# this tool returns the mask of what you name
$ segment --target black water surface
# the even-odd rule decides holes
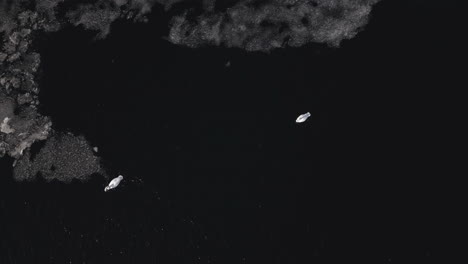
[[[437,156],[444,147],[434,140],[428,145],[434,134],[425,133],[433,121],[444,122],[437,107],[446,95],[427,89],[428,85],[442,82],[433,69],[424,49],[417,43],[434,28],[413,34],[418,25],[410,11],[396,23],[393,15],[401,6],[385,3],[376,7],[372,20],[365,31],[336,51],[312,45],[303,48],[279,50],[270,54],[248,53],[235,49],[213,48],[189,49],[174,46],[161,39],[165,32],[165,18],[156,14],[145,25],[118,23],[106,40],[95,42],[90,34],[77,29],[68,29],[51,35],[42,49],[41,112],[51,117],[57,130],[82,134],[96,146],[111,171],[123,174],[125,179],[116,191],[103,193],[104,180],[97,177],[86,183],[52,183],[16,184],[8,177],[1,176],[2,220],[9,225],[0,225],[7,239],[2,239],[2,263],[75,263],[263,263],[388,263],[394,259],[409,263],[430,263],[441,239],[434,210],[448,210],[439,200],[445,188],[427,174],[446,172],[446,164]],[[294,121],[298,115],[308,111],[313,115],[308,121],[298,125]],[[11,166],[11,161],[2,160],[2,167]]]

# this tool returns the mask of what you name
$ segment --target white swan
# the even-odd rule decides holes
[[[296,123],[300,123],[304,122],[311,116],[310,112],[308,112],[306,113],[301,115],[296,119]]]
[[[123,178],[122,174],[121,176],[120,174],[119,176],[111,180],[112,181],[108,184],[109,185],[105,187],[104,191],[107,192],[109,190],[116,188],[120,183]]]

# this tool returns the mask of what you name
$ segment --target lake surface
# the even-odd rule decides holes
[[[116,23],[108,39],[93,42],[93,36],[78,29],[69,29],[47,36],[38,45],[42,55],[41,112],[52,117],[55,129],[84,135],[99,152],[111,176],[125,175],[119,188],[107,193],[102,192],[106,182],[98,175],[87,182],[67,184],[56,182],[15,183],[10,175],[2,175],[13,162],[3,158],[0,193],[2,210],[0,230],[7,239],[2,239],[2,263],[69,263],[99,263],[110,261],[123,263],[299,263],[371,260],[382,264],[390,258],[429,262],[438,239],[438,232],[426,232],[435,222],[421,220],[434,219],[433,210],[444,207],[437,204],[442,186],[437,186],[437,180],[424,175],[445,171],[445,163],[433,155],[444,147],[438,143],[426,144],[433,135],[423,133],[434,120],[445,121],[437,115],[437,99],[443,100],[436,92],[423,88],[430,83],[442,82],[441,78],[426,78],[432,71],[426,53],[416,41],[421,37],[408,28],[409,14],[399,23],[394,23],[391,12],[398,7],[384,4],[377,6],[372,20],[363,32],[337,50],[311,45],[302,48],[277,50],[270,54],[248,53],[235,49],[213,48],[190,49],[174,46],[164,40],[166,17],[157,9],[148,24]],[[307,111],[312,115],[305,123],[295,124],[295,118]]]

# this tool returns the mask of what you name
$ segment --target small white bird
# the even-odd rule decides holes
[[[120,174],[119,176],[111,180],[112,181],[108,184],[109,185],[105,187],[104,191],[107,192],[109,190],[116,188],[120,183],[123,178],[122,174],[121,176]]]
[[[308,112],[306,113],[301,115],[296,119],[296,123],[300,123],[304,122],[311,116],[310,112]]]

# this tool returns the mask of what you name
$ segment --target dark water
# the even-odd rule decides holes
[[[415,32],[422,22],[412,20],[410,11],[395,24],[391,11],[395,6],[383,4],[376,8],[373,19],[365,31],[336,50],[315,46],[275,51],[271,54],[249,53],[221,48],[187,49],[174,46],[161,39],[165,32],[164,16],[157,12],[146,25],[117,24],[106,40],[94,42],[91,35],[78,29],[65,30],[45,38],[39,46],[42,52],[41,111],[52,117],[56,129],[82,134],[96,147],[111,173],[125,175],[124,183],[113,192],[103,193],[104,180],[98,177],[84,183],[17,183],[2,174],[12,161],[3,160],[0,192],[2,213],[1,263],[100,263],[111,261],[122,263],[324,263],[367,261],[374,263],[433,263],[443,232],[437,226],[440,213],[448,214],[451,205],[441,204],[441,196],[447,191],[439,178],[427,175],[447,173],[447,162],[439,157],[445,144],[433,139],[436,134],[433,122],[445,128],[450,122],[439,114],[446,95],[438,90],[427,89],[428,85],[448,84],[431,66],[440,57],[426,57],[431,48],[420,48],[430,29]],[[298,115],[308,111],[313,115],[308,121],[298,125],[294,121]]]

